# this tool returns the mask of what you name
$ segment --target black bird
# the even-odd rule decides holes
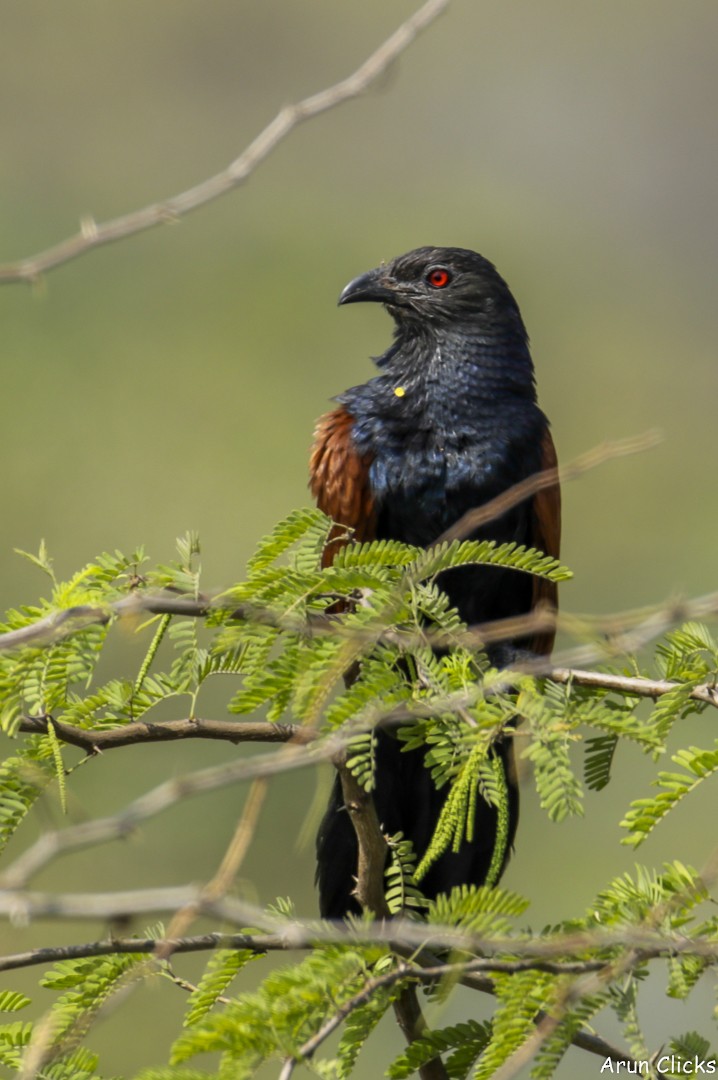
[[[356,541],[391,538],[415,545],[430,545],[468,510],[479,507],[529,476],[556,465],[556,456],[547,419],[537,405],[534,373],[526,331],[516,300],[494,266],[480,255],[467,249],[420,247],[356,278],[343,290],[338,303],[377,302],[384,305],[395,322],[394,342],[376,362],[381,374],[337,396],[339,407],[318,420],[310,466],[310,486],[320,508],[341,525],[351,527]],[[420,858],[431,839],[446,793],[435,789],[421,750],[404,752],[394,736],[379,731],[374,799],[381,825],[389,834],[402,831]],[[465,622],[469,625],[529,613],[540,600],[556,606],[556,585],[526,574],[496,567],[471,566],[443,573],[440,583]],[[317,839],[319,905],[323,917],[340,918],[359,909],[353,894],[357,864],[357,844],[338,778]],[[471,537],[529,545],[558,558],[560,537],[560,492],[556,485],[537,494],[476,531]],[[437,859],[420,884],[426,896],[433,897],[461,883],[483,883],[491,861],[497,826],[497,810],[478,796],[473,840]],[[497,746],[509,779],[510,848],[517,824],[518,796],[508,742]],[[551,651],[554,634],[545,632],[514,644],[544,655]],[[337,542],[328,544],[324,562],[331,563]]]

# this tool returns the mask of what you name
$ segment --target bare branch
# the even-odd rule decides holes
[[[612,930],[595,929],[548,936],[486,936],[438,924],[428,924],[400,918],[366,924],[281,918],[236,897],[227,896],[217,900],[206,900],[205,911],[237,927],[257,927],[258,952],[273,948],[300,949],[319,944],[384,944],[397,951],[425,950],[430,942],[431,949],[468,952],[476,956],[465,964],[466,973],[521,970],[522,960],[564,965],[568,956],[583,955],[592,950],[638,950],[646,959],[676,956],[694,956],[718,964],[718,940],[666,932],[648,925],[622,926]],[[48,893],[9,889],[0,890],[0,914],[18,920],[44,918],[64,920],[78,918],[116,919],[136,915],[172,912],[198,899],[202,889],[192,884],[162,888],[101,893]],[[252,948],[249,937],[229,935],[242,944],[225,946]],[[188,939],[209,942],[214,935]],[[591,961],[586,961],[586,971],[594,970]],[[510,956],[509,967],[500,958]],[[486,991],[486,983],[476,988]]]
[[[641,677],[623,676],[611,673],[565,668],[552,668],[546,675],[553,682],[564,684],[571,682],[578,685],[615,691],[630,696],[643,697],[655,699],[679,689],[683,684],[668,680],[653,680]],[[713,683],[705,683],[691,689],[687,697],[718,707],[718,691]]]
[[[549,469],[525,479],[482,506],[468,511],[437,539],[438,543],[464,538],[481,526],[498,518],[511,509],[542,490],[578,478],[586,472],[610,460],[640,452],[655,447],[661,440],[662,436],[658,431],[652,430],[640,435],[605,443],[581,456],[567,466]]]
[[[220,788],[242,780],[273,776],[279,773],[306,766],[317,761],[328,760],[337,749],[337,744],[328,739],[318,747],[287,746],[280,752],[242,761],[211,767],[164,782],[131,803],[116,815],[79,824],[63,830],[45,833],[0,876],[0,888],[15,889],[22,886],[41,869],[59,855],[104,842],[129,836],[140,823],[162,812],[183,799]]]
[[[335,763],[340,776],[345,807],[349,814],[357,838],[358,850],[357,877],[354,894],[364,910],[371,912],[376,919],[383,919],[391,917],[384,896],[384,872],[388,848],[386,840],[381,830],[371,794],[363,789],[346,764],[346,750]]]
[[[52,947],[43,947],[0,957],[0,972],[42,965],[49,965],[64,960],[128,953],[153,953],[157,946],[157,938],[118,938],[107,940]],[[173,954],[193,953],[219,949],[232,950],[249,950],[260,953],[310,948],[316,941],[308,935],[298,944],[296,936],[288,940],[277,934],[225,934],[214,932],[206,934],[175,938],[165,937],[161,940],[169,945]],[[597,970],[605,966],[605,961],[553,961],[536,959],[506,960],[483,958],[464,962],[460,968],[466,975],[480,972],[514,974],[528,970],[536,970],[558,975],[581,974]],[[456,973],[455,965],[444,965],[437,977]],[[337,943],[346,943],[347,934],[337,934]],[[432,968],[439,964],[432,955]],[[486,991],[488,981],[480,988]]]
[[[363,789],[347,765],[347,749],[334,759],[340,777],[344,802],[356,834],[358,851],[355,895],[363,910],[371,912],[375,917],[384,920],[391,918],[385,897],[384,875],[388,846],[381,829],[371,793]],[[399,1026],[409,1044],[422,1037],[427,1028],[414,986],[408,984],[392,1004]],[[422,1080],[447,1080],[447,1073],[440,1059],[436,1058],[424,1064],[419,1071]],[[323,1040],[343,1018],[340,1010],[333,1025],[319,1041]],[[290,1075],[295,1065],[288,1060],[281,1075]],[[310,1040],[311,1053],[320,1044]],[[302,1057],[311,1056],[302,1051]]]
[[[365,93],[413,41],[424,30],[447,8],[450,0],[427,0],[419,10],[402,24],[352,75],[326,89],[281,109],[274,119],[235,160],[220,172],[189,189],[163,201],[103,223],[97,223],[90,217],[85,218],[77,234],[38,254],[0,267],[0,284],[18,282],[35,283],[42,274],[91,250],[160,225],[177,221],[190,212],[233,190],[244,182],[255,170],[298,125]]]
[[[20,953],[0,957],[0,972],[42,965],[50,965],[60,961],[129,953],[154,953],[157,946],[157,938],[126,938],[80,944],[39,948]],[[260,953],[287,949],[287,945],[280,935],[224,934],[216,932],[189,937],[163,940],[170,944],[172,953],[192,953],[219,949],[250,950]]]
[[[17,730],[28,733],[45,734],[51,725],[57,736],[62,742],[79,747],[89,753],[98,753],[117,748],[144,743],[179,741],[187,739],[205,739],[225,741],[235,744],[248,742],[277,743],[309,743],[314,736],[299,725],[262,722],[243,722],[210,720],[199,718],[192,718],[154,723],[144,721],[131,723],[111,730],[96,730],[77,727],[54,719],[48,716],[35,717],[24,717]]]

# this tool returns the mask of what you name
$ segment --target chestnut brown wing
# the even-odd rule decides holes
[[[561,519],[561,498],[559,481],[537,493],[533,498],[531,527],[532,533],[530,541],[532,546],[555,558],[560,556]],[[557,610],[558,604],[558,592],[556,583],[535,577],[533,587],[532,607],[542,604]],[[550,432],[547,428],[542,441],[542,471],[557,468],[557,457],[554,444]],[[552,650],[556,631],[552,629],[535,635],[531,642],[531,648],[538,653],[548,655]]]
[[[352,440],[353,417],[342,406],[322,416],[317,423],[310,460],[310,489],[320,509],[338,524],[331,531],[322,559],[322,566],[330,566],[338,550],[348,541],[347,527],[353,530],[353,539],[362,542],[374,540],[376,533],[376,516],[369,480],[370,456],[357,453]]]

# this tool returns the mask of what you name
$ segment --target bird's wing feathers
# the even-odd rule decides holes
[[[533,498],[531,526],[532,530],[531,545],[556,559],[560,556],[561,516],[561,496],[558,481],[553,485],[539,492]],[[556,583],[535,576],[533,587],[532,608],[544,604],[555,610],[558,605],[558,592]],[[542,456],[541,469],[544,471],[557,468],[557,457],[555,447],[548,427],[542,440]],[[553,647],[555,631],[550,630],[535,635],[531,643],[532,649],[537,653],[549,655]]]
[[[352,440],[353,418],[343,406],[322,416],[317,422],[310,462],[310,488],[319,508],[341,526],[352,528],[352,539],[362,542],[374,539],[376,534],[376,514],[369,481],[370,456],[357,453]],[[330,565],[342,544],[348,541],[345,529],[335,527],[331,533],[323,555],[322,566]]]

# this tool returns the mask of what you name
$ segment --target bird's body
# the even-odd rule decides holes
[[[355,280],[345,289],[339,302],[372,301],[384,303],[396,322],[395,342],[376,362],[382,373],[338,396],[339,407],[318,421],[311,464],[311,486],[319,506],[339,524],[351,527],[358,540],[390,538],[427,547],[468,511],[481,506],[524,479],[556,463],[547,421],[536,403],[533,370],[525,328],[511,292],[491,264],[475,253],[463,249],[421,248]],[[380,732],[374,798],[380,823],[388,833],[403,832],[421,857],[431,838],[446,794],[435,789],[420,752],[402,753],[394,736]],[[501,567],[467,566],[441,574],[440,584],[467,624],[526,614],[540,599],[555,603],[555,585]],[[358,907],[352,897],[356,867],[356,838],[337,783],[318,837],[318,880],[322,915],[337,918]],[[517,505],[470,536],[524,544],[558,556],[560,507],[557,487]],[[483,882],[492,856],[496,831],[496,809],[478,797],[475,839],[456,852],[446,852],[422,879],[422,890],[430,897],[457,884]],[[510,840],[515,830],[518,808],[515,785],[510,785]],[[551,634],[521,643],[543,653],[551,650]],[[329,544],[324,561],[331,562],[336,545]],[[498,751],[510,765],[505,744]]]

